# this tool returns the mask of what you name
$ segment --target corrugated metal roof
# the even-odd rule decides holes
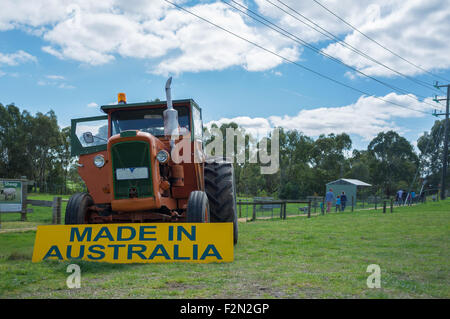
[[[342,181],[355,185],[360,186],[372,186],[372,185],[361,181],[356,179],[340,179],[332,182],[330,182],[326,185],[330,185]]]

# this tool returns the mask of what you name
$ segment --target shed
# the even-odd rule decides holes
[[[326,193],[331,188],[335,198],[339,195],[344,191],[347,197],[348,202],[350,205],[353,196],[354,201],[356,204],[357,194],[357,187],[368,187],[373,185],[361,181],[356,179],[344,179],[342,178],[335,181],[330,182],[326,184]]]

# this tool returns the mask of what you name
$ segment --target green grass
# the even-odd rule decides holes
[[[371,211],[349,212],[313,217],[309,219],[303,217],[240,223],[239,242],[235,249],[235,262],[223,264],[146,264],[118,265],[77,261],[82,271],[82,289],[67,289],[66,284],[66,267],[70,262],[49,261],[34,264],[30,262],[35,232],[9,233],[0,233],[0,298],[450,298],[450,253],[448,245],[450,238],[450,200],[409,207],[396,208],[393,214]],[[366,269],[369,264],[378,264],[381,268],[381,289],[369,289],[366,285],[367,276]]]

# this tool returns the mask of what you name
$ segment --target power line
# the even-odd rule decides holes
[[[420,110],[413,109],[408,107],[373,95],[364,91],[351,86],[344,83],[338,80],[332,78],[319,72],[309,68],[285,57],[258,44],[220,26],[209,20],[198,15],[187,9],[168,0],[163,0],[168,3],[171,4],[179,9],[196,17],[201,20],[222,30],[242,40],[259,48],[264,51],[280,58],[281,59],[319,76],[340,85],[348,88],[361,94],[369,96],[390,104],[413,111],[429,115],[431,114]]]
[[[450,82],[450,80],[444,78],[431,72],[412,62],[404,58],[391,50],[377,41],[367,35],[352,25],[332,11],[320,2],[316,0],[312,0],[328,12],[359,33],[376,44],[389,52],[394,55],[411,65],[435,77],[437,77],[444,80],[448,82]]]
[[[223,0],[221,1],[238,11],[244,14],[258,22],[288,38],[307,47],[309,49],[325,57],[330,59],[335,62],[343,65],[366,77],[371,79],[389,88],[404,94],[409,98],[415,101],[419,100],[409,95],[411,93],[403,89],[389,84],[376,78],[369,75],[328,54],[323,52],[318,48],[314,46],[309,43],[286,30],[280,27],[276,24],[268,20],[262,16],[248,8],[240,4],[233,0],[230,1],[250,12],[254,15],[264,20],[264,22],[250,15],[246,12],[238,8]],[[418,96],[424,99],[423,103],[427,104],[433,107],[436,107],[436,105],[429,103],[425,101],[426,97],[416,94]],[[283,30],[282,32],[278,30],[277,29]],[[265,22],[269,23],[270,25],[266,24]],[[271,27],[272,24],[275,28]],[[291,38],[294,37],[295,39]]]
[[[414,78],[396,70],[388,66],[365,53],[356,48],[348,43],[344,40],[332,33],[322,27],[293,8],[286,4],[282,1],[278,0],[277,1],[306,20],[315,26],[312,26],[304,21],[293,15],[271,1],[269,0],[264,0],[277,8],[310,28],[332,40],[335,40],[340,45],[354,52],[375,63],[380,65],[389,70],[401,76],[406,78],[415,83],[422,86],[436,91],[440,91],[432,85],[428,83]],[[317,28],[313,27],[316,26]],[[316,29],[319,28],[320,30]]]

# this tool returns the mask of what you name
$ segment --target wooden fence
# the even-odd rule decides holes
[[[21,221],[27,221],[27,214],[33,213],[33,209],[28,207],[28,205],[36,206],[41,207],[52,207],[52,224],[61,224],[61,212],[62,202],[66,202],[69,200],[64,200],[59,196],[55,196],[52,201],[41,200],[29,199],[28,194],[27,185],[33,182],[26,179],[5,179],[1,178],[0,181],[14,182],[18,182],[22,183],[21,190],[21,205],[19,204],[17,205],[21,206],[21,209],[16,211],[0,211],[0,214],[12,213],[21,214]]]
[[[0,214],[13,213],[21,213],[21,221],[27,221],[27,214],[33,213],[33,209],[28,207],[28,205],[36,206],[41,207],[47,207],[52,208],[52,224],[61,224],[61,212],[62,202],[66,202],[69,200],[65,200],[60,197],[53,197],[53,201],[39,200],[29,199],[25,197],[22,204],[22,211],[16,211],[0,212]]]
[[[252,206],[252,216],[251,220],[253,221],[257,219],[257,215],[256,214],[257,210],[257,206],[264,206],[271,205],[273,208],[276,204],[279,208],[279,215],[281,219],[286,219],[286,208],[287,204],[291,203],[304,204],[308,205],[306,210],[308,219],[311,215],[311,208],[312,200],[272,200],[268,201],[268,200],[244,201],[237,201],[238,209],[238,214],[239,218],[242,218],[242,206],[247,205]]]
[[[238,217],[243,219],[242,208],[243,206],[247,206],[247,212],[249,206],[252,207],[250,220],[253,221],[258,219],[257,212],[257,206],[260,206],[260,209],[264,211],[263,206],[272,207],[272,211],[273,213],[273,206],[279,208],[279,219],[286,219],[287,214],[286,209],[287,204],[308,204],[304,207],[298,207],[298,211],[302,210],[306,213],[305,216],[310,219],[313,208],[315,216],[316,208],[320,207],[320,211],[323,216],[326,212],[326,204],[324,198],[314,196],[316,197],[310,197],[306,200],[264,200],[244,201],[240,200],[237,202],[238,210]],[[376,202],[374,208],[365,208],[368,209],[378,210],[377,204],[382,204],[382,213],[386,213],[389,206],[391,214],[394,209],[394,199],[384,199]],[[353,213],[355,209],[355,203],[352,196],[350,208]],[[272,213],[271,219],[272,218],[277,218]],[[248,213],[244,217],[248,220]],[[299,214],[294,214],[290,216],[298,216]],[[262,218],[269,218],[267,217],[259,217]]]
[[[61,224],[61,212],[62,202],[65,201],[69,201],[67,200],[63,200],[62,197],[54,197],[52,201],[39,200],[27,199],[26,203],[29,205],[43,207],[51,207],[52,209],[52,224]],[[25,215],[25,219],[26,221],[26,217]],[[32,212],[32,209],[28,209],[31,210]]]
[[[324,198],[318,197],[308,197],[308,200],[264,200],[244,201],[240,200],[237,202],[238,210],[238,217],[242,219],[242,206],[252,206],[251,219],[253,221],[257,219],[257,205],[261,208],[270,208],[272,211],[272,218],[274,218],[273,211],[274,208],[279,208],[279,219],[286,219],[287,215],[286,204],[305,204],[308,206],[298,207],[299,213],[301,209],[309,219],[313,208],[315,213],[318,206],[317,204],[320,203],[321,214],[325,214],[326,208]],[[58,196],[55,196],[52,201],[29,199],[27,197],[26,187],[23,187],[22,196],[22,210],[13,212],[0,212],[1,213],[20,213],[22,222],[27,220],[27,214],[33,213],[33,209],[27,207],[27,205],[42,207],[52,207],[52,224],[61,224],[61,212],[62,202],[67,202],[68,200]],[[393,212],[394,206],[394,199],[386,199],[381,201],[383,209],[383,213],[386,213],[388,204],[389,203],[391,213]],[[351,206],[351,210],[353,213],[355,204],[352,197]],[[377,201],[374,209],[377,210]],[[246,217],[248,220],[248,215]]]

